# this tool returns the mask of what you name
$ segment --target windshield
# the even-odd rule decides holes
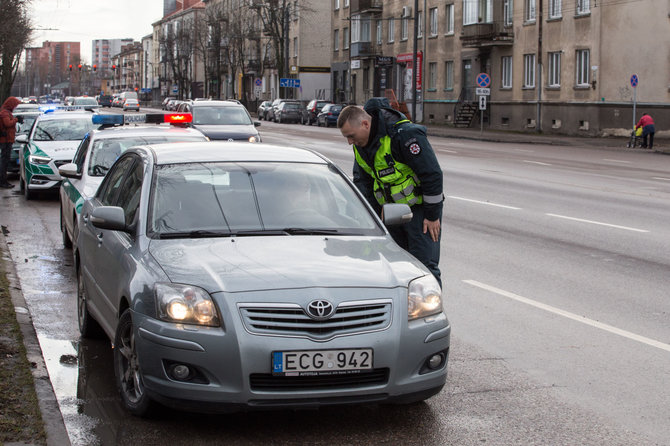
[[[91,117],[81,118],[70,118],[42,120],[37,123],[33,136],[33,141],[66,141],[81,140],[90,130],[94,128]]]
[[[316,234],[382,235],[382,231],[361,199],[339,173],[324,165],[285,163],[207,163],[170,165],[157,168],[148,231],[161,238],[172,238],[206,236]]]
[[[192,108],[193,119],[193,123],[197,125],[253,125],[253,124],[246,110],[241,105],[240,107],[234,106],[200,106]]]
[[[88,175],[93,176],[104,176],[112,165],[121,154],[130,147],[148,144],[154,144],[176,142],[191,142],[206,141],[205,136],[187,135],[175,135],[138,136],[123,138],[113,138],[101,139],[94,141],[90,155],[90,160],[88,170]]]

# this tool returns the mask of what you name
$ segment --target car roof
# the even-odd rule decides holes
[[[201,136],[204,141],[206,137],[198,130],[190,128],[177,127],[172,125],[168,126],[164,125],[127,125],[123,126],[109,127],[100,129],[96,129],[91,132],[92,139],[110,139],[122,137],[147,136],[166,134],[186,135]]]
[[[315,152],[306,149],[268,144],[255,144],[244,142],[233,142],[211,141],[212,142],[176,143],[145,145],[143,150],[150,150],[153,154],[157,165],[203,162],[282,162],[327,164],[328,160]]]
[[[224,107],[228,106],[237,107],[243,107],[242,105],[236,102],[224,100],[203,100],[201,101],[194,101],[189,104],[193,107],[203,107],[220,106]]]

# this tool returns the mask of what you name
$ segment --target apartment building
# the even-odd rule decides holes
[[[112,58],[120,52],[123,46],[134,43],[132,38],[124,38],[122,39],[96,39],[92,41],[92,50],[91,65],[97,65],[97,71],[102,76],[106,76],[111,75]]]
[[[31,95],[39,96],[41,95],[50,94],[53,86],[67,81],[69,86],[72,74],[69,70],[70,63],[77,66],[81,60],[80,51],[80,42],[60,42],[44,41],[41,47],[26,48],[25,53],[26,91]],[[73,74],[78,75],[78,71]]]
[[[427,122],[468,126],[479,122],[476,75],[486,73],[492,81],[483,120],[489,128],[569,134],[624,134],[632,127],[634,99],[638,110],[649,112],[660,122],[670,119],[670,33],[666,32],[670,6],[666,0],[646,0],[642,2],[625,2],[614,0],[423,0],[419,2],[417,53],[417,116]],[[412,68],[414,40],[414,2],[405,0],[331,0],[332,72],[332,101],[360,103],[391,90],[400,103],[413,101]],[[633,73],[640,80],[635,88],[630,84]]]
[[[117,68],[112,69],[112,81],[107,85],[111,89],[111,93],[118,93],[126,91],[136,91],[139,93],[143,52],[143,48],[141,42],[133,42],[122,47],[119,53],[115,55],[111,58],[112,66]]]

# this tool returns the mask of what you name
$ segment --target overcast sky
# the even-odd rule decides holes
[[[52,28],[56,30],[35,30],[31,46],[41,47],[43,41],[76,41],[81,42],[81,58],[87,63],[91,63],[91,41],[97,39],[132,38],[138,41],[144,36],[152,33],[152,23],[162,18],[163,8],[163,0],[32,0],[30,7],[33,28]]]

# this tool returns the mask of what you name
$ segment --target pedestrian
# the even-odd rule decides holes
[[[387,98],[373,98],[368,100],[363,108],[353,105],[345,107],[340,114],[337,124],[342,134],[353,147],[355,159],[353,170],[354,183],[379,214],[384,203],[404,203],[410,205],[413,215],[412,221],[398,227],[390,227],[389,231],[398,244],[413,255],[429,269],[441,285],[441,275],[439,267],[442,209],[443,205],[443,174],[433,149],[427,139],[425,127],[412,123],[404,114],[392,109]]]
[[[654,122],[650,115],[646,113],[644,113],[635,127],[635,130],[642,127],[642,136],[643,140],[641,148],[646,148],[653,149],[653,144],[654,140],[655,130]],[[649,144],[647,144],[649,138]]]
[[[9,189],[15,186],[7,181],[7,169],[9,165],[13,143],[15,142],[16,124],[19,120],[13,116],[12,112],[21,101],[13,96],[5,100],[0,109],[0,188],[4,188]]]

